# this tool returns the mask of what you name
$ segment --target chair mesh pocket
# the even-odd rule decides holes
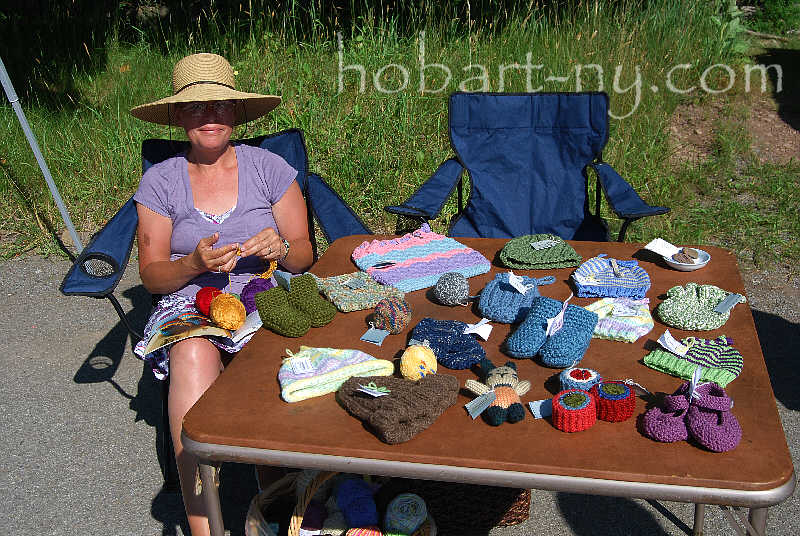
[[[83,269],[88,275],[96,277],[107,277],[115,273],[117,270],[116,266],[110,262],[108,258],[101,256],[90,255],[83,261],[82,266]]]

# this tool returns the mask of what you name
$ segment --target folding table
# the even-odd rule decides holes
[[[699,333],[669,329],[677,339],[690,335],[711,338],[725,333],[744,357],[744,370],[726,389],[735,402],[733,411],[743,428],[743,439],[734,451],[714,454],[688,442],[661,444],[642,436],[636,422],[649,406],[645,398],[638,397],[634,417],[622,423],[597,422],[590,430],[571,434],[559,431],[546,419],[534,420],[529,412],[523,422],[492,427],[479,419],[473,421],[462,406],[473,398],[462,389],[456,406],[451,407],[429,428],[404,444],[385,445],[337,404],[333,394],[291,404],[281,401],[277,373],[286,349],[297,351],[300,345],[360,349],[380,359],[399,359],[411,330],[387,337],[380,347],[358,340],[367,328],[368,311],[341,313],[326,327],[312,329],[300,339],[284,338],[262,328],[188,413],[183,424],[183,444],[188,451],[200,457],[203,488],[213,534],[223,535],[219,496],[214,481],[214,464],[226,461],[480,484],[696,503],[695,533],[702,531],[703,504],[749,507],[751,524],[760,534],[765,530],[768,507],[789,498],[795,486],[794,471],[749,305],[735,305],[728,322],[721,329]],[[618,259],[636,258],[651,277],[650,306],[652,311],[670,287],[691,282],[714,284],[731,292],[745,293],[734,254],[725,249],[703,246],[712,256],[709,265],[695,272],[677,272],[635,243],[570,242],[584,259],[603,253]],[[645,367],[642,359],[666,327],[656,317],[655,330],[633,344],[594,339],[580,365],[599,371],[605,379],[633,379],[654,393],[672,393],[682,380]],[[310,271],[325,276],[357,271],[349,256],[357,245],[375,236],[351,236],[335,241]],[[423,289],[406,295],[413,310],[411,326],[424,317],[478,321],[473,308],[436,305]],[[553,397],[558,371],[527,359],[516,361],[520,378],[530,380],[533,386],[522,402]],[[491,272],[468,280],[473,296],[503,268],[495,259],[505,239],[458,239],[493,260]],[[571,293],[569,278],[573,268],[518,272],[529,275],[556,275],[556,284],[540,287],[541,294],[563,300]],[[499,350],[512,326],[495,323],[490,338],[481,344],[495,365],[512,360]],[[461,385],[476,375],[468,370],[452,371],[440,367],[439,372],[457,376]],[[575,298],[569,302],[584,306],[594,300]]]

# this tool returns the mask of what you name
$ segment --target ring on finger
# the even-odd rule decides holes
[[[268,255],[271,255],[272,254],[272,250],[271,246],[269,247],[268,248]]]

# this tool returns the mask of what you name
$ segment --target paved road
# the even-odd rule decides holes
[[[107,301],[61,296],[57,287],[68,266],[64,261],[31,257],[0,263],[0,364],[4,373],[0,378],[0,448],[4,454],[0,476],[0,532],[12,535],[183,535],[184,518],[179,496],[162,492],[156,448],[160,412],[158,384],[130,351],[130,340]],[[693,516],[692,505],[534,491],[530,520],[521,526],[493,529],[491,536],[627,534],[668,535],[690,533]],[[779,277],[756,274],[747,278],[748,293],[772,378],[781,417],[796,468],[800,459],[800,289],[784,286]],[[241,534],[246,505],[256,491],[251,467],[231,464],[222,469],[222,487],[225,521],[232,534]],[[134,324],[143,326],[150,299],[139,284],[136,269],[129,270],[117,291]],[[774,535],[800,535],[800,501],[794,497],[770,511],[769,532]],[[706,535],[734,535],[719,508],[709,507],[706,516]]]

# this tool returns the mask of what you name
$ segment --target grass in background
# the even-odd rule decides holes
[[[297,126],[305,131],[312,169],[322,174],[375,231],[392,232],[396,221],[383,212],[383,206],[401,202],[451,154],[447,130],[447,97],[457,89],[526,92],[524,71],[509,69],[500,88],[500,65],[526,62],[526,52],[544,69],[533,72],[532,85],[547,91],[575,90],[575,65],[597,64],[603,67],[602,88],[611,94],[611,109],[618,117],[637,107],[629,117],[611,121],[611,137],[603,156],[650,202],[668,205],[684,202],[707,172],[700,169],[675,172],[668,169],[668,120],[681,96],[664,90],[667,73],[675,64],[692,63],[694,68],[676,73],[674,81],[677,87],[696,85],[701,73],[712,64],[726,62],[736,67],[735,39],[714,19],[719,3],[686,0],[574,1],[558,2],[460,2],[399,4],[348,2],[345,10],[330,7],[340,3],[309,2],[303,10],[290,3],[278,13],[265,2],[247,2],[240,13],[212,9],[201,13],[183,27],[153,21],[134,30],[139,39],[131,45],[122,36],[132,28],[121,27],[106,41],[104,68],[91,73],[75,71],[71,106],[28,105],[26,112],[77,229],[94,232],[135,191],[140,175],[140,143],[147,137],[169,137],[168,129],[140,122],[127,113],[131,107],[169,94],[171,68],[180,57],[199,50],[221,53],[234,64],[239,89],[283,95],[283,106],[236,134],[249,136]],[[0,163],[3,178],[0,184],[0,252],[5,257],[29,250],[55,252],[47,224],[62,225],[13,112],[6,106],[0,110],[0,135],[4,141]],[[632,225],[627,239],[642,241],[657,235],[676,241],[712,236],[718,221],[678,212]],[[421,31],[425,31],[425,62],[448,65],[454,76],[442,92],[419,92]],[[390,95],[375,90],[375,75],[390,62],[408,69],[408,88]],[[344,90],[339,92],[338,28],[343,31],[344,65],[362,64],[366,72],[366,92],[359,91],[359,75],[351,69],[343,74]],[[614,93],[613,80],[616,66],[621,66],[620,87],[629,87],[640,68],[642,91],[639,104],[633,91]],[[399,88],[404,81],[397,67],[384,70],[376,80],[386,89]],[[426,70],[427,88],[438,88],[446,81],[438,69]],[[600,80],[586,69],[583,90],[601,89]],[[487,67],[488,87],[468,78],[478,75],[472,64]],[[457,207],[451,200],[436,227],[442,229]],[[787,172],[773,169],[775,191],[779,191]],[[564,82],[546,80],[550,77],[570,77]]]

